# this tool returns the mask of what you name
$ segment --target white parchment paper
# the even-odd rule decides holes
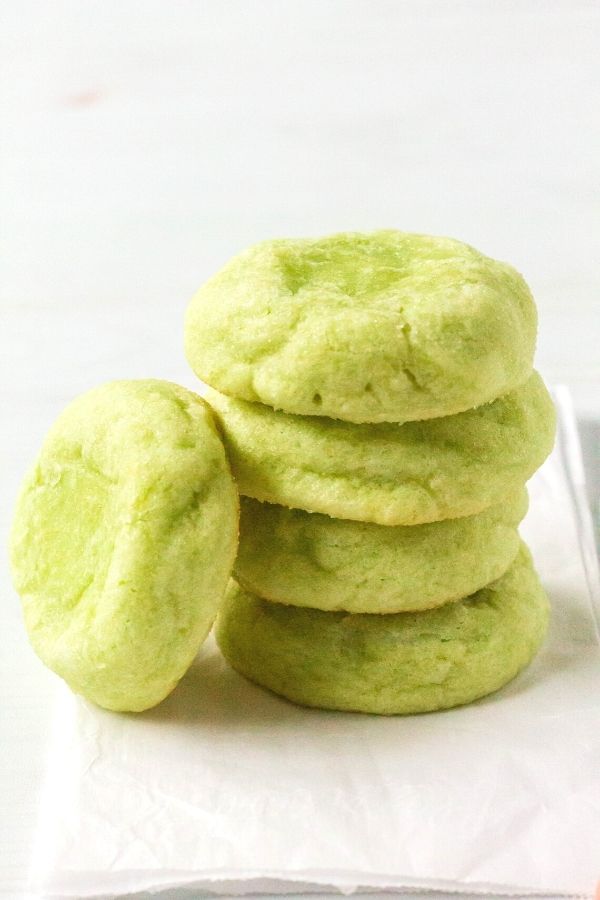
[[[174,694],[155,710],[139,716],[104,713],[59,687],[55,733],[33,867],[33,882],[43,894],[80,898],[186,885],[217,892],[339,890],[428,888],[448,891],[590,895],[600,875],[600,610],[597,573],[589,515],[582,499],[582,471],[574,423],[566,393],[559,389],[560,431],[556,452],[530,484],[531,509],[523,528],[552,601],[553,617],[549,641],[535,663],[504,690],[471,706],[423,716],[388,718],[304,710],[247,683],[223,662],[213,644],[207,646]]]

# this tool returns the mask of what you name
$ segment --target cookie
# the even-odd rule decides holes
[[[537,326],[535,305],[525,281],[510,265],[489,258],[460,241],[385,229],[368,234],[344,233],[318,239],[267,240],[237,255],[199,290],[187,310],[185,333],[186,354],[195,374],[220,392],[296,414],[327,416],[357,423],[418,420],[447,416],[486,403],[522,384],[531,373]]]
[[[540,376],[535,372],[523,386],[489,404],[448,417],[408,423],[353,424],[320,417],[298,416],[276,411],[265,405],[236,400],[209,389],[206,396],[218,415],[233,472],[242,494],[266,502],[323,513],[332,517],[392,525],[411,525],[476,514],[520,488],[548,456],[554,440],[555,416],[553,404]]]
[[[465,599],[422,612],[381,615],[348,614],[281,605],[247,593],[232,581],[217,621],[217,639],[224,656],[237,671],[258,684],[301,705],[387,715],[421,713],[465,704],[501,688],[529,663],[543,641],[548,622],[548,601],[523,544],[514,563],[500,579]]]
[[[226,587],[237,548],[238,497],[210,409],[199,397],[171,383],[152,381],[114,381],[77,398],[55,422],[21,491],[10,540],[14,583],[21,596],[26,627],[33,647],[41,659],[78,693],[107,709],[139,711],[159,703],[175,686],[192,661],[211,626]]]
[[[527,492],[522,488],[518,493],[476,515],[415,526],[386,526],[331,518],[327,516],[260,502],[246,497],[241,498],[240,543],[234,570],[237,581],[246,589],[264,598],[282,603],[325,610],[343,610],[355,613],[388,613],[428,609],[471,594],[502,575],[514,559],[519,547],[518,525],[527,510]]]

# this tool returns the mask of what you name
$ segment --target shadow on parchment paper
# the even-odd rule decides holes
[[[225,898],[244,897],[259,897],[263,900],[281,900],[282,895],[288,900],[306,900],[307,895],[313,900],[338,900],[347,896],[340,891],[328,893],[327,888],[307,882],[293,882],[286,885],[280,882],[273,883],[273,879],[260,878],[260,883],[265,889],[252,889],[247,882],[241,888],[235,884],[230,888],[226,882],[217,891],[200,891],[192,887],[167,888],[153,892],[145,891],[127,895],[127,900],[152,900],[156,898],[163,900],[187,900],[217,897]],[[414,892],[403,889],[362,889],[350,895],[358,900],[362,897],[370,898],[400,894],[404,900],[423,900],[428,897],[432,900],[458,900],[481,900],[481,895],[453,894],[425,890]],[[486,894],[484,900],[507,900],[506,896]],[[115,900],[114,895],[95,896],[95,900]],[[530,896],[522,898],[512,894],[510,900],[531,900]],[[544,897],[543,900],[564,900],[564,897]],[[277,894],[268,892],[275,889]]]
[[[163,721],[243,728],[252,726],[252,730],[271,728],[275,722],[281,726],[287,719],[293,726],[307,714],[306,710],[280,698],[248,681],[233,670],[214,647],[204,648],[171,695],[156,707],[141,714],[145,721]]]
[[[578,424],[585,472],[587,495],[592,514],[592,518],[595,530],[596,545],[600,554],[600,421],[594,419],[578,418]]]

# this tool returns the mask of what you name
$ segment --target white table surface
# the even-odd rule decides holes
[[[592,458],[600,443],[600,254],[600,109],[598,105],[600,5],[582,0],[249,0],[87,0],[4,0],[0,7],[0,258],[1,540],[4,547],[16,486],[51,421],[70,398],[100,381],[120,377],[164,377],[194,386],[181,350],[182,312],[193,290],[235,251],[260,238],[390,226],[456,236],[516,265],[530,282],[540,309],[539,365],[549,380],[571,385]],[[47,740],[53,679],[28,649],[3,555],[0,618],[0,895],[21,898]]]

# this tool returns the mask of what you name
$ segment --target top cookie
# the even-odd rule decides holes
[[[237,255],[199,290],[190,304],[186,319],[186,354],[198,377],[225,394],[298,414],[326,416],[353,422],[399,422],[447,416],[486,403],[522,384],[531,372],[537,321],[535,305],[524,279],[509,265],[488,258],[466,244],[450,239],[385,230],[368,234],[344,233],[320,239],[267,240]]]

